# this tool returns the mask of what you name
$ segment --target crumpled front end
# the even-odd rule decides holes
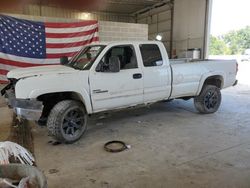
[[[18,117],[23,118],[29,120],[37,121],[40,119],[43,109],[43,103],[39,101],[30,99],[17,99],[15,95],[15,85],[17,81],[16,79],[10,79],[10,83],[5,87],[1,90],[1,95],[5,97],[6,100],[9,107],[13,109],[13,110],[17,115]]]

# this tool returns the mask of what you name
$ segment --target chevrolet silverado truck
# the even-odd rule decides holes
[[[200,113],[205,114],[213,113],[217,111],[221,103],[221,89],[232,86],[237,84],[236,78],[237,70],[237,62],[233,60],[224,61],[224,60],[213,61],[207,60],[201,61],[169,60],[167,52],[164,46],[161,42],[151,41],[144,42],[121,42],[99,43],[85,46],[80,52],[69,60],[67,57],[62,57],[60,65],[55,65],[41,66],[30,68],[21,68],[10,71],[7,76],[10,83],[0,93],[6,97],[10,106],[20,118],[37,121],[45,121],[49,131],[57,140],[66,143],[70,143],[74,142],[80,138],[86,130],[88,117],[92,114],[105,111],[109,111],[142,105],[146,105],[160,101],[164,101],[174,99],[187,99],[194,98],[194,104],[196,108]]]

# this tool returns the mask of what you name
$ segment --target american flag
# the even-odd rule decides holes
[[[10,69],[25,67],[29,67],[47,64],[59,64],[60,60],[60,57],[65,56],[71,57],[77,53],[83,46],[90,43],[99,41],[98,32],[98,22],[93,20],[89,21],[84,21],[72,23],[61,23],[41,22],[19,19],[10,16],[0,15],[0,83],[7,83],[6,75]]]

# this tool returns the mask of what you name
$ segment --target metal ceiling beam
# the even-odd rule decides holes
[[[173,0],[163,0],[159,3],[156,3],[150,6],[135,12],[135,13],[132,14],[135,16],[136,16],[136,15],[144,13],[159,7],[163,6],[167,4],[170,6],[170,10],[172,8],[173,4]]]
[[[122,5],[124,4],[129,5],[144,6],[150,6],[157,3],[164,1],[162,0],[154,0],[148,1],[142,0],[144,1],[140,0],[121,0],[123,1],[119,0],[106,0],[106,3],[109,4],[117,4]]]

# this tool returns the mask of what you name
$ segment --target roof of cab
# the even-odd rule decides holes
[[[91,45],[117,45],[132,44],[162,44],[162,42],[158,41],[112,41],[108,42],[95,42],[88,45],[88,46]]]

